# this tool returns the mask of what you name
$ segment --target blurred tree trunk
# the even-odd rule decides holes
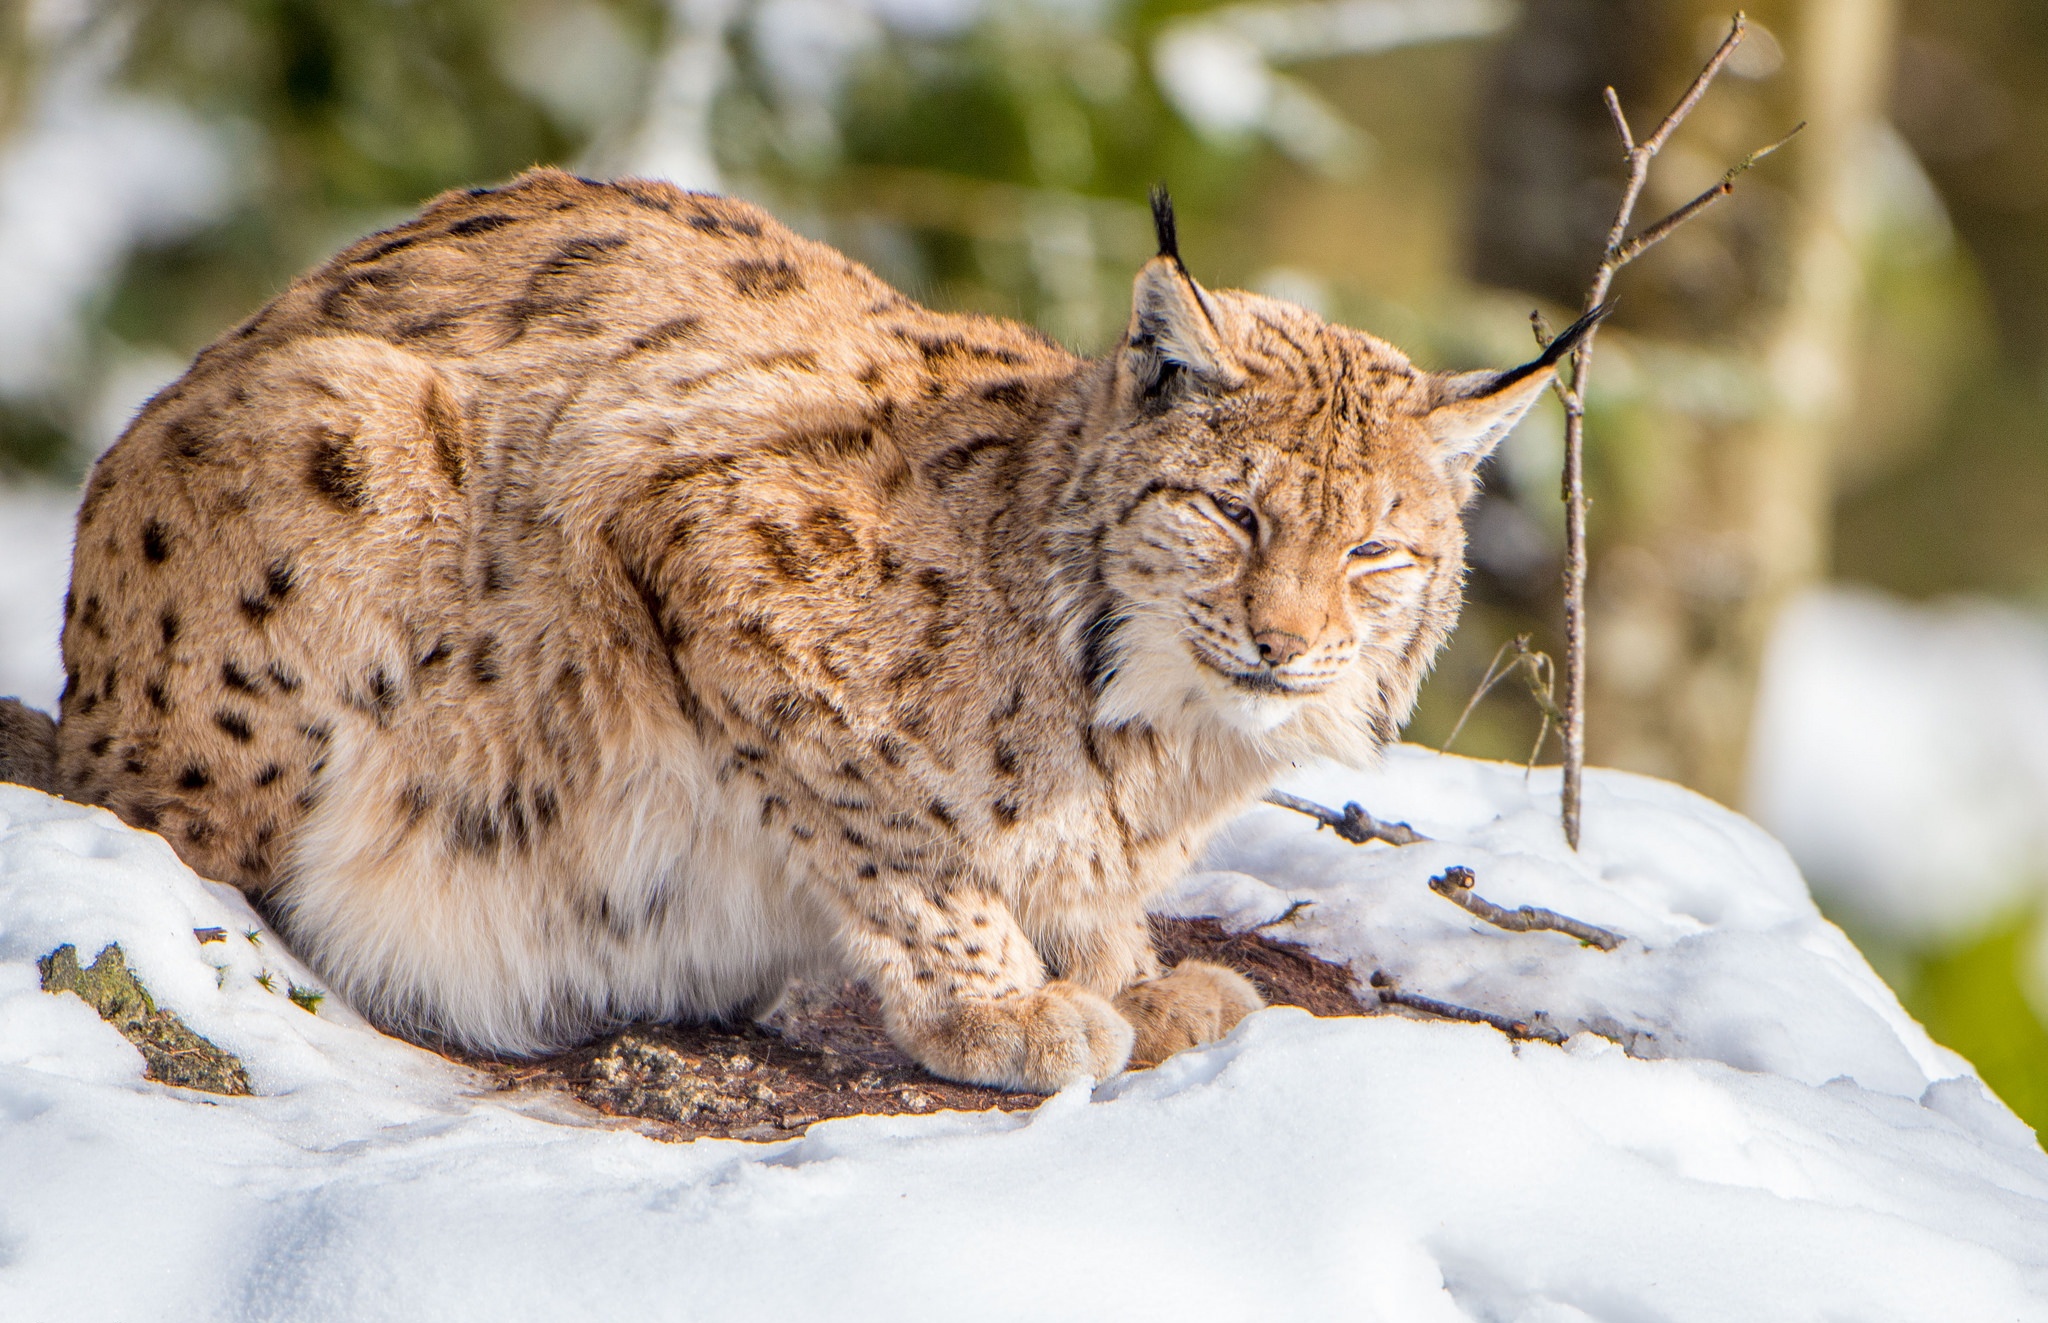
[[[1892,64],[1894,0],[1778,0],[1751,11],[1761,27],[1658,163],[1641,213],[1646,224],[1801,118],[1810,128],[1786,153],[1743,180],[1734,198],[1681,232],[1617,283],[1630,355],[1604,354],[1595,372],[1588,459],[1594,495],[1589,740],[1594,760],[1672,777],[1732,804],[1741,800],[1750,713],[1769,627],[1788,598],[1826,571],[1832,452],[1854,394],[1864,261],[1855,222]],[[1730,11],[1710,2],[1611,5],[1592,0],[1535,0],[1499,55],[1494,92],[1484,108],[1473,267],[1480,278],[1574,304],[1581,296],[1619,187],[1619,150],[1598,99],[1601,85],[1613,82],[1640,134],[1649,132],[1725,30]],[[1576,278],[1556,254],[1579,253]]]

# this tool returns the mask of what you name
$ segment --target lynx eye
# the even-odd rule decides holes
[[[1242,501],[1228,495],[1214,494],[1209,498],[1223,516],[1241,528],[1248,534],[1256,536],[1258,520],[1254,511]]]
[[[1389,543],[1378,541],[1369,541],[1352,547],[1348,554],[1349,558],[1355,561],[1382,559],[1394,553],[1397,549]]]

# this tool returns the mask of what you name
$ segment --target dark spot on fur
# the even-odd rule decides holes
[[[419,658],[416,665],[421,668],[431,667],[445,661],[451,653],[447,639],[443,637],[437,639],[429,651]]]
[[[482,572],[482,591],[487,594],[493,594],[504,591],[509,585],[509,580],[502,564],[494,553],[486,557]]]
[[[556,329],[570,334],[595,335],[605,328],[588,316],[598,292],[589,287],[588,274],[609,259],[605,255],[630,244],[626,235],[580,237],[563,242],[536,270],[522,295],[512,303],[509,310],[513,320],[523,325],[542,318],[558,319]]]
[[[296,676],[285,670],[278,663],[267,664],[265,673],[281,692],[288,694],[295,692],[299,687],[300,681]]]
[[[266,787],[278,780],[282,773],[282,769],[277,763],[267,763],[256,775],[253,783],[259,787]]]
[[[871,862],[858,865],[857,875],[864,879],[877,877],[879,871],[877,865]]]
[[[139,757],[131,756],[124,759],[124,770],[130,775],[141,775],[147,772],[147,763]]]
[[[185,415],[172,420],[165,425],[164,436],[165,444],[174,460],[188,462],[202,458],[211,446],[211,438],[206,435],[191,416]]]
[[[998,773],[1005,777],[1016,777],[1018,766],[1018,758],[1013,748],[1006,741],[996,741],[993,753],[993,762]]]
[[[160,628],[163,645],[167,648],[174,643],[179,635],[181,625],[179,616],[173,611],[165,610],[160,619]]]
[[[1010,408],[1021,408],[1029,402],[1029,383],[1025,380],[1017,379],[989,384],[982,387],[978,393],[982,399]]]
[[[188,841],[194,844],[204,844],[215,835],[215,826],[205,817],[194,816],[187,826],[185,832]]]
[[[210,775],[202,765],[189,765],[181,772],[178,782],[180,788],[189,791],[205,789],[210,783]]]
[[[792,531],[780,525],[766,521],[755,521],[751,527],[764,555],[782,578],[797,582],[810,582],[816,577],[816,568],[809,557],[797,544]]]
[[[244,693],[254,693],[258,691],[258,684],[231,660],[224,660],[221,667],[222,682],[229,688]]]
[[[152,518],[145,523],[141,535],[141,547],[146,560],[153,564],[162,564],[169,556],[169,532],[160,521]]]
[[[325,745],[331,740],[331,730],[323,723],[302,724],[298,729],[298,733],[303,737],[316,744]]]
[[[471,672],[477,683],[488,685],[496,682],[500,677],[497,653],[497,642],[494,637],[486,635],[476,641],[470,659]]]
[[[635,182],[629,181],[615,181],[611,187],[636,205],[665,214],[672,214],[673,210],[672,204],[658,194]]]
[[[288,559],[280,558],[271,562],[266,571],[265,588],[271,598],[280,599],[286,597],[294,588],[294,576],[292,566]]]
[[[423,420],[432,442],[437,462],[452,486],[459,489],[464,485],[467,447],[465,443],[463,415],[438,377],[429,388],[423,408]]]
[[[308,477],[313,488],[337,507],[354,513],[369,507],[369,493],[350,437],[321,427],[315,429],[315,442],[310,451]]]
[[[422,241],[427,235],[415,233],[397,237],[380,244],[356,260],[357,263],[370,263],[404,250]]]
[[[949,829],[954,827],[956,820],[952,811],[942,800],[934,798],[926,805],[926,812],[930,817],[941,825]]]
[[[779,296],[802,290],[806,286],[801,272],[784,259],[747,258],[728,263],[723,270],[741,297],[762,298]]]
[[[943,486],[964,473],[986,451],[1010,448],[1014,443],[1011,438],[986,434],[951,448],[934,458],[926,468],[936,482]]]
[[[534,816],[538,827],[544,831],[554,826],[559,819],[560,809],[558,797],[552,788],[543,786],[537,789],[533,794]]]
[[[152,707],[160,713],[168,714],[172,708],[172,702],[166,690],[163,678],[159,677],[148,682],[145,687],[145,694]]]
[[[451,810],[448,828],[448,838],[452,847],[459,851],[480,856],[487,856],[496,852],[500,842],[500,827],[488,806],[461,800]]]
[[[686,315],[665,321],[629,341],[629,352],[635,353],[664,348],[694,337],[701,324],[701,318]]]
[[[1019,818],[1020,808],[1016,803],[1007,799],[998,799],[991,804],[991,812],[998,825],[1006,828],[1014,825]]]
[[[273,600],[266,594],[251,593],[243,596],[238,604],[241,611],[251,624],[260,626],[265,623],[274,610]]]
[[[112,737],[108,735],[100,735],[88,747],[89,755],[95,759],[105,756],[112,743]]]
[[[230,710],[220,710],[215,713],[213,718],[216,725],[236,741],[246,743],[253,739],[253,732],[246,717]]]
[[[446,233],[452,236],[464,237],[489,232],[517,222],[517,217],[501,213],[489,213],[464,219],[449,226]]]

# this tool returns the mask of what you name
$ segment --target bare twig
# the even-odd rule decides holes
[[[1554,697],[1554,666],[1549,654],[1529,648],[1530,635],[1525,633],[1503,642],[1441,748],[1448,753],[1473,711],[1491,690],[1511,675],[1521,672],[1528,690],[1543,718],[1528,760],[1531,769],[1554,723],[1561,726],[1563,715]]]
[[[1314,818],[1323,826],[1331,828],[1341,838],[1353,844],[1364,844],[1375,839],[1398,847],[1430,840],[1404,823],[1391,823],[1378,820],[1356,803],[1350,803],[1340,812],[1283,791],[1272,790],[1264,798],[1265,802]]]
[[[1560,932],[1603,951],[1614,950],[1622,940],[1618,934],[1542,907],[1524,906],[1512,911],[1482,898],[1473,890],[1475,879],[1471,869],[1454,865],[1428,882],[1432,890],[1488,923],[1508,931],[1523,932],[1540,930]]]
[[[1618,934],[1542,907],[1524,906],[1512,911],[1484,899],[1473,892],[1474,872],[1465,866],[1453,866],[1429,881],[1432,890],[1483,920],[1508,931],[1557,931],[1604,951],[1614,950],[1622,939]],[[1376,840],[1400,847],[1432,840],[1403,823],[1386,823],[1375,818],[1356,803],[1347,803],[1342,812],[1276,789],[1265,796],[1265,802],[1309,816],[1354,845]],[[1285,914],[1261,927],[1269,927],[1292,919],[1309,902],[1295,902]]]
[[[1566,1041],[1566,1036],[1553,1027],[1459,1005],[1401,990],[1396,979],[1383,971],[1376,971],[1369,981],[1380,1002],[1385,1005],[1396,1005],[1441,1018],[1489,1025],[1511,1038],[1542,1041],[1558,1046]]]
[[[1565,836],[1575,850],[1580,840],[1585,739],[1587,649],[1585,602],[1587,569],[1583,434],[1588,376],[1592,364],[1595,333],[1590,330],[1572,351],[1570,384],[1556,383],[1566,416],[1563,494],[1566,507],[1566,563],[1564,572],[1566,679],[1562,718],[1564,757],[1561,813]],[[1603,100],[1624,151],[1628,177],[1584,304],[1589,311],[1607,302],[1614,277],[1625,266],[1730,192],[1736,177],[1782,145],[1799,130],[1750,155],[1713,187],[1631,239],[1627,232],[1647,180],[1651,161],[1696,106],[1746,33],[1746,18],[1738,11],[1728,33],[1687,90],[1648,138],[1638,141],[1612,87],[1603,90]],[[1547,329],[1537,318],[1534,327],[1539,344],[1547,346]]]
[[[1736,178],[1785,145],[1807,126],[1803,120],[1780,139],[1754,152],[1724,174],[1721,180],[1704,192],[1628,240],[1615,254],[1613,259],[1617,268],[1628,264],[1712,204],[1733,191]]]

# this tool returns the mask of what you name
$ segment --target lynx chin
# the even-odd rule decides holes
[[[1165,197],[1154,198],[1162,250],[1137,273],[1127,332],[1104,358],[1082,360],[1025,326],[922,309],[843,256],[734,199],[538,170],[507,186],[443,195],[413,221],[354,245],[212,345],[144,410],[93,471],[80,509],[63,638],[67,679],[52,761],[40,715],[5,712],[6,765],[163,836],[195,870],[255,896],[299,953],[364,1013],[396,1032],[499,1054],[542,1053],[623,1022],[765,1010],[792,977],[851,974],[873,989],[895,1041],[934,1073],[1042,1092],[1215,1039],[1261,1002],[1245,979],[1211,964],[1160,966],[1144,907],[1282,768],[1309,758],[1367,759],[1396,732],[1458,611],[1473,471],[1544,389],[1579,328],[1509,372],[1423,372],[1391,345],[1277,300],[1200,287],[1181,262]]]

